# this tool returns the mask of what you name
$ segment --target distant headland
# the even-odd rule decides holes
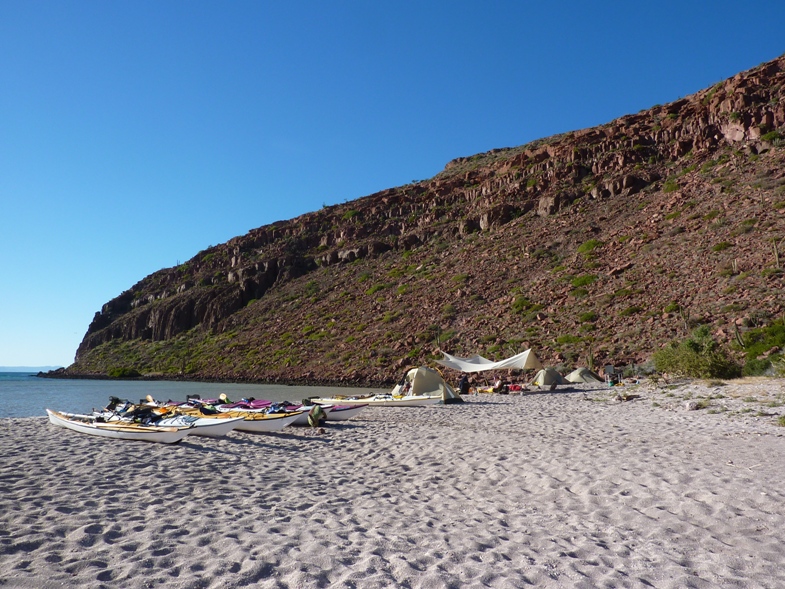
[[[0,366],[0,372],[31,372],[29,373],[46,372],[56,370],[63,367],[59,366]]]

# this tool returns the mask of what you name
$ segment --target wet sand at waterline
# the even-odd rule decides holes
[[[520,395],[471,395],[465,404],[416,408],[369,408],[355,420],[328,425],[324,433],[291,427],[278,434],[257,435],[235,432],[223,439],[189,438],[174,446],[107,440],[53,427],[43,418],[0,419],[0,587],[120,587],[124,588],[313,587],[772,587],[785,585],[785,428],[777,425],[785,392],[784,380],[758,380],[724,385],[697,383],[624,387],[568,387]],[[687,410],[697,398],[706,409]]]

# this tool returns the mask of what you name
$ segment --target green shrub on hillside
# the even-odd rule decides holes
[[[658,371],[671,373],[676,375],[700,378],[718,378],[722,379],[735,378],[741,376],[741,368],[714,339],[711,335],[709,326],[704,325],[695,329],[690,337],[680,342],[675,341],[655,353],[653,358],[655,366]]]
[[[707,221],[711,221],[715,219],[715,218],[719,216],[720,212],[720,211],[715,209],[702,216],[703,220]]]
[[[676,180],[672,178],[666,180],[663,186],[663,192],[669,193],[678,190],[680,186]]]
[[[664,307],[663,311],[666,313],[674,313],[679,311],[680,310],[680,306],[677,302],[673,301]]]
[[[142,376],[137,369],[132,368],[122,367],[116,367],[108,370],[107,375],[111,378],[134,378]]]
[[[365,291],[366,296],[367,295],[372,295],[382,290],[386,289],[390,285],[383,283],[377,283]]]
[[[577,288],[590,285],[598,279],[598,275],[581,275],[583,276],[578,276],[572,279],[571,282],[572,286]]]
[[[745,333],[742,338],[746,360],[742,372],[745,376],[760,375],[767,373],[774,365],[783,358],[783,349],[785,349],[785,319],[777,319],[768,326],[752,329]],[[770,350],[780,350],[771,353],[764,357]]]
[[[305,289],[305,294],[308,296],[315,296],[319,291],[319,286],[317,282],[313,280],[306,282]]]
[[[522,295],[517,296],[512,305],[512,309],[514,313],[523,314],[529,312],[533,312],[542,309],[542,305],[534,303]]]
[[[593,239],[586,241],[577,248],[577,252],[586,255],[590,255],[594,250],[603,245],[601,241]]]

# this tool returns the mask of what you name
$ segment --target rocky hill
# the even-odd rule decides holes
[[[123,368],[160,376],[271,381],[385,383],[397,378],[405,367],[429,362],[440,348],[454,354],[502,358],[530,347],[550,366],[643,362],[662,344],[685,335],[696,323],[710,324],[718,339],[731,342],[738,330],[764,324],[784,314],[782,259],[785,249],[785,55],[686,98],[620,118],[605,125],[547,138],[527,145],[454,159],[437,176],[263,227],[203,251],[184,264],[149,275],[103,306],[89,327],[68,374],[103,374]]]

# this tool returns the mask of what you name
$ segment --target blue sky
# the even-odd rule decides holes
[[[437,174],[450,159],[595,125],[682,97],[784,53],[785,3],[769,1],[620,2],[528,1],[463,2],[185,1],[0,0],[0,365],[69,365],[93,315],[103,304],[154,271],[186,261],[201,250],[263,225]]]

